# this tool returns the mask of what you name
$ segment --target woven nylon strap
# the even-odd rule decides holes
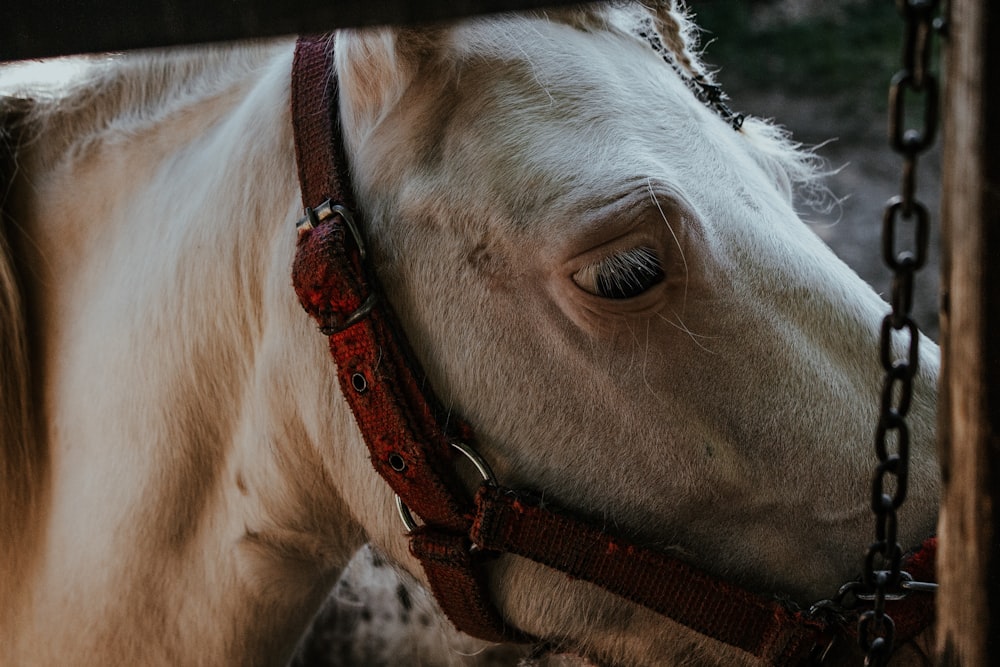
[[[420,559],[433,591],[445,613],[464,632],[497,641],[518,639],[517,632],[506,630],[488,595],[481,569],[472,559],[468,534],[474,508],[451,466],[454,453],[436,417],[439,413],[424,377],[415,377],[412,355],[389,305],[383,301],[350,328],[341,327],[373,295],[380,295],[375,276],[364,267],[357,244],[340,216],[335,217],[300,236],[293,268],[293,282],[301,304],[329,335],[329,348],[336,364],[339,382],[369,449],[373,466],[426,525],[411,538],[411,550]],[[337,113],[337,80],[330,70],[333,42],[329,36],[299,38],[295,51],[292,81],[292,113],[302,198],[308,211],[328,201],[354,209]],[[465,432],[463,425],[451,418],[451,429]]]
[[[699,633],[748,652],[766,663],[781,666],[806,664],[839,635],[856,642],[856,622],[832,625],[721,580],[658,550],[639,547],[595,527],[595,523],[559,512],[546,503],[545,507],[532,495],[483,485],[475,497],[478,511],[472,530],[472,540],[480,549],[516,554],[594,584],[663,615]],[[903,599],[886,601],[886,610],[895,622],[895,635],[900,646],[923,632],[934,621],[934,607],[928,595],[914,594]],[[930,538],[903,560],[902,568],[918,581],[934,582],[937,538]]]
[[[513,553],[556,569],[649,608],[704,635],[747,652],[773,665],[801,664],[838,629],[715,578],[665,554],[609,535],[589,521],[539,505],[530,494],[483,485],[472,499],[454,471],[453,437],[471,444],[472,430],[453,415],[448,415],[448,432],[442,427],[444,415],[413,356],[390,305],[381,298],[371,310],[363,306],[381,295],[375,276],[365,264],[360,243],[342,213],[333,215],[300,233],[292,279],[301,304],[327,334],[341,388],[369,450],[373,466],[424,524],[410,534],[410,551],[419,559],[438,603],[455,626],[466,633],[492,641],[522,641],[530,638],[507,626],[491,601],[483,569],[497,553]],[[326,36],[300,38],[296,46],[292,79],[292,112],[302,200],[309,213],[330,202],[355,211],[337,113],[337,80],[331,71],[333,41]],[[914,618],[914,625],[926,626],[924,611],[908,614],[891,610],[893,618]],[[906,628],[897,628],[897,637],[916,633]]]
[[[480,510],[472,531],[473,541],[483,549],[517,554],[595,584],[655,611],[697,632],[743,650],[769,663],[779,665],[793,664],[810,653],[820,641],[825,631],[825,626],[738,587],[728,584],[660,551],[635,546],[571,517],[560,515],[541,507],[532,497],[483,486],[477,497]]]

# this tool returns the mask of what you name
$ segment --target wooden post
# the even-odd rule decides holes
[[[936,656],[938,665],[976,667],[1000,664],[1000,47],[1000,7],[995,0],[951,0],[945,60],[944,168],[942,206],[943,229],[942,390],[939,402],[940,451],[944,484],[940,522],[938,621]]]
[[[54,0],[1,0],[0,5],[0,61],[55,56],[78,53],[126,50],[293,34],[315,34],[338,28],[384,23],[403,24],[436,21],[475,14],[538,8],[566,3],[573,0],[354,0],[141,0],[104,0],[97,2]]]

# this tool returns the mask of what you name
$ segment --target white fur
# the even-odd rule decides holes
[[[759,592],[809,604],[856,574],[872,528],[867,503],[880,375],[876,340],[886,305],[800,222],[790,204],[789,187],[809,178],[809,159],[768,126],[753,120],[739,134],[696,100],[679,75],[633,31],[649,19],[697,72],[688,19],[674,7],[615,5],[541,15],[484,18],[425,31],[377,29],[338,34],[336,60],[351,167],[381,280],[443,402],[476,426],[482,452],[507,486],[534,489],[554,503],[588,513],[623,534],[683,555],[715,574]],[[292,44],[282,43],[116,59],[68,95],[36,103],[18,159],[10,236],[25,296],[38,447],[31,478],[31,508],[39,521],[4,538],[3,552],[19,554],[0,580],[0,663],[6,664],[272,664],[285,657],[354,550],[370,539],[418,578],[385,486],[378,478],[338,390],[324,340],[296,304],[289,278],[299,200],[287,103]],[[505,618],[529,633],[616,664],[742,664],[743,657],[586,584],[506,556],[489,573]],[[901,517],[902,540],[911,545],[934,530],[938,487],[933,438],[937,349],[925,339],[914,405],[910,498]],[[627,303],[587,295],[571,278],[582,265],[638,246],[654,248],[663,261],[668,280]]]

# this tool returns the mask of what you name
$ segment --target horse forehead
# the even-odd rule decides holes
[[[648,109],[659,109],[666,115],[689,116],[700,105],[681,80],[659,55],[635,37],[615,30],[583,31],[564,24],[542,22],[532,29],[537,33],[534,39],[519,39],[519,34],[501,31],[502,37],[464,54],[458,89],[461,102],[483,119],[500,113],[526,122],[539,121],[568,125],[601,124],[620,119],[627,126],[629,121],[644,120],[640,125],[648,125]]]
[[[453,193],[473,185],[495,205],[500,198],[504,205],[537,214],[540,201],[576,205],[574,195],[602,201],[629,186],[649,179],[679,183],[699,152],[704,153],[705,133],[715,129],[708,115],[677,75],[644,44],[624,34],[590,34],[558,25],[551,39],[504,50],[492,44],[492,52],[467,61],[449,95],[435,98],[435,112],[425,115],[441,125],[437,134],[443,139],[428,150],[436,155],[432,161],[455,178],[445,179]]]

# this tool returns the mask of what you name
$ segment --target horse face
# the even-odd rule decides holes
[[[638,34],[647,18],[640,7],[558,19],[500,19],[427,33],[378,31],[340,36],[338,59],[347,142],[382,281],[441,399],[475,426],[482,450],[506,485],[536,490],[549,500],[615,524],[626,534],[683,552],[709,570],[761,591],[780,592],[805,603],[828,595],[857,572],[871,527],[868,499],[880,381],[877,338],[885,304],[802,224],[790,203],[789,184],[803,175],[803,157],[768,127],[752,119],[738,132],[697,100],[678,72]],[[932,447],[937,350],[925,340],[912,423],[911,499],[901,516],[902,542],[916,543],[933,530],[937,483]],[[684,19],[667,9],[651,21],[661,27]]]

